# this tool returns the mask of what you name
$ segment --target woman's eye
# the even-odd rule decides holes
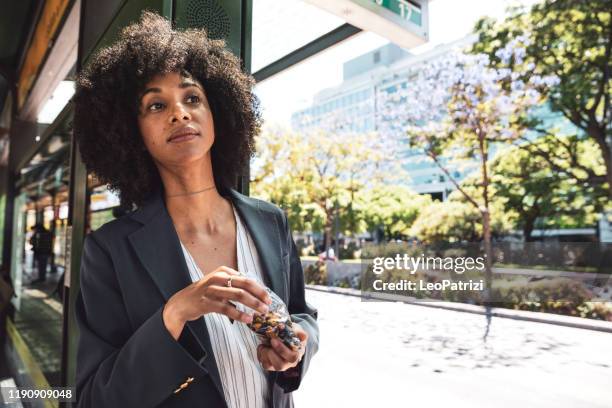
[[[187,100],[191,103],[199,103],[200,101],[200,97],[196,95],[191,95],[187,97]]]
[[[150,104],[148,108],[149,111],[153,111],[154,112],[160,110],[163,106],[163,104],[158,102],[157,102]]]

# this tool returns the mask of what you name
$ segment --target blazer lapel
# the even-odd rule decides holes
[[[263,269],[265,284],[271,289],[286,303],[288,299],[288,283],[286,278],[287,274],[282,269],[282,242],[285,237],[281,237],[280,230],[276,215],[270,211],[264,209],[259,205],[259,201],[243,195],[232,189],[230,189],[229,195],[238,212],[245,224],[252,238],[258,253]]]
[[[129,235],[129,240],[142,263],[166,301],[175,293],[192,283],[187,265],[180,245],[180,241],[172,220],[167,211],[163,197],[163,191],[159,190],[146,204],[129,215],[135,220],[143,224],[141,228]],[[221,192],[232,201],[248,230],[257,249],[263,270],[265,284],[269,287],[286,303],[288,299],[288,285],[286,272],[282,270],[282,245],[283,239],[276,215],[271,211],[261,207],[258,201],[245,196],[232,189]],[[218,368],[214,357],[206,324],[204,318],[186,323],[187,329],[191,331],[205,353],[203,364],[208,371],[221,396],[224,395]]]
[[[140,260],[160,291],[166,301],[175,293],[192,283],[187,265],[181,248],[179,239],[160,192],[140,209],[131,214],[132,218],[144,223],[143,227],[129,235],[128,239],[136,252]],[[208,372],[222,397],[224,396],[221,380],[212,349],[205,320],[201,318],[194,321],[187,322],[186,327],[194,336],[205,353],[202,363]]]

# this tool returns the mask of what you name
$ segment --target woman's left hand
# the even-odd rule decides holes
[[[301,346],[296,352],[285,345],[280,339],[276,338],[271,339],[270,345],[260,344],[257,349],[257,356],[264,369],[271,371],[285,371],[290,368],[297,366],[301,360],[305,352],[308,336],[307,332],[297,323],[293,322],[292,329],[301,342]]]

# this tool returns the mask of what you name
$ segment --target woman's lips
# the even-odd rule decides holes
[[[188,141],[193,139],[197,137],[199,135],[195,133],[186,133],[188,134],[183,134],[174,136],[167,142],[172,143],[178,143]]]

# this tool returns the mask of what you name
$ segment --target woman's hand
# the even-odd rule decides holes
[[[229,267],[221,266],[198,281],[193,283],[176,293],[167,301],[163,311],[163,320],[166,327],[174,339],[178,339],[187,321],[195,320],[205,314],[215,312],[223,314],[234,320],[251,323],[252,315],[240,311],[228,301],[238,302],[263,314],[267,313],[271,300],[264,287],[254,280],[245,277]],[[231,275],[231,287],[226,286]]]
[[[297,323],[293,322],[291,327],[301,342],[301,347],[296,351],[292,350],[284,344],[277,338],[271,339],[270,345],[260,344],[257,349],[257,356],[264,369],[271,371],[285,371],[290,368],[297,366],[303,357],[308,338],[307,332]]]

